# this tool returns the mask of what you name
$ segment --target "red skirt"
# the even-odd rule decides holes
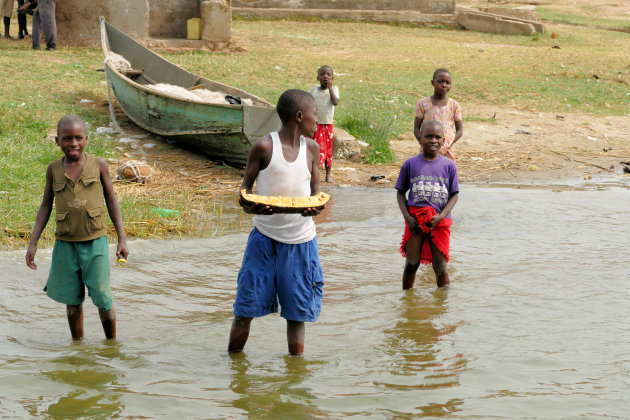
[[[320,166],[331,166],[333,159],[333,124],[317,124],[317,130],[313,138],[319,144],[320,148]]]
[[[448,218],[443,219],[436,227],[430,229],[425,225],[437,212],[431,207],[418,207],[410,206],[409,211],[418,221],[422,230],[422,234],[428,236],[437,247],[445,256],[448,263],[449,259],[450,237],[450,227],[453,223],[452,219]],[[425,239],[422,244],[420,259],[421,264],[432,264],[432,255],[429,241]],[[408,225],[405,220],[405,228],[400,247],[400,251],[403,257],[407,256],[405,248],[407,241],[414,235],[410,231]]]

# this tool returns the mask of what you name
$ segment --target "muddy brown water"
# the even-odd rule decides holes
[[[226,350],[235,285],[249,226],[214,239],[171,241],[134,241],[127,268],[111,267],[118,318],[118,344],[105,344],[95,308],[86,302],[86,339],[81,344],[71,344],[63,306],[48,299],[42,291],[50,263],[50,250],[38,251],[39,270],[34,273],[23,264],[23,250],[0,253],[0,417],[7,418],[386,418],[489,418],[514,419],[625,418],[630,410],[630,266],[628,262],[630,209],[630,183],[616,181],[562,186],[463,186],[454,214],[450,269],[453,286],[447,291],[437,290],[430,270],[421,270],[414,291],[399,290],[403,258],[396,252],[403,227],[393,190],[335,188],[330,208],[317,219],[320,251],[326,282],[323,309],[319,322],[307,325],[306,352],[303,357],[287,357],[284,321],[275,314],[255,321],[244,354],[228,355]]]

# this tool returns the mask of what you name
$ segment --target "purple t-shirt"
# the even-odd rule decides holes
[[[408,201],[408,206],[422,207],[431,206],[439,213],[443,210],[449,198],[455,193],[459,192],[457,169],[455,164],[452,160],[440,155],[436,160],[430,161],[423,158],[422,155],[417,155],[405,161],[401,168],[400,173],[395,188],[405,193],[409,190]]]

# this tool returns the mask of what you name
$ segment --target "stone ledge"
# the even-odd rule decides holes
[[[248,17],[278,18],[297,17],[317,17],[329,19],[352,20],[382,22],[400,22],[430,24],[437,24],[456,25],[455,14],[425,14],[418,12],[409,10],[405,11],[391,10],[360,10],[338,9],[299,9],[277,8],[256,8],[234,7],[232,9],[233,14]]]
[[[345,130],[337,126],[333,126],[334,139],[333,148],[333,157],[337,159],[356,160],[360,158],[362,154],[361,148],[355,138]]]
[[[466,29],[475,31],[505,34],[510,35],[531,35],[537,31],[543,33],[545,29],[544,24],[538,22],[498,15],[489,14],[468,9],[458,9],[456,15],[457,23]]]
[[[212,51],[235,52],[240,52],[245,51],[243,48],[235,45],[231,42],[223,42],[203,40],[192,40],[176,38],[150,38],[141,41],[142,44],[151,49],[179,51]]]
[[[247,8],[280,9],[339,9],[356,11],[361,10],[385,10],[406,11],[411,10],[426,14],[454,14],[456,7],[456,0],[232,0],[232,7]]]
[[[526,5],[528,6],[513,7],[491,6],[485,6],[479,7],[479,11],[490,14],[504,16],[531,21],[538,21],[536,13],[536,6]]]

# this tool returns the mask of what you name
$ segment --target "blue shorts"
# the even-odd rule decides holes
[[[249,237],[245,251],[242,265],[238,275],[236,299],[234,305],[234,315],[244,317],[258,317],[277,312],[279,302],[281,309],[281,316],[287,320],[303,322],[315,322],[320,314],[323,291],[323,275],[318,256],[318,247],[316,238],[308,242],[297,244],[284,244],[267,237],[254,228]]]
[[[55,241],[52,257],[52,262],[47,283],[44,289],[49,297],[56,301],[69,305],[81,305],[85,298],[85,290],[87,286],[88,294],[95,306],[106,311],[110,309],[112,304],[112,294],[110,286],[110,265],[107,235],[93,240],[81,242],[71,242],[60,240]]]

